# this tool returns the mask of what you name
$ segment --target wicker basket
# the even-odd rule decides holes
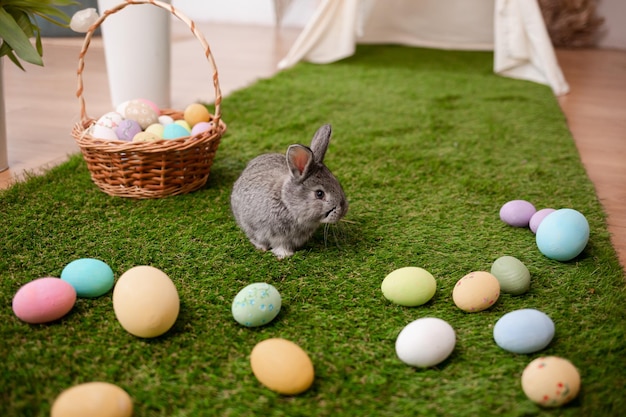
[[[196,28],[194,22],[182,14],[169,4],[154,0],[128,0],[108,10],[92,25],[87,33],[79,56],[77,96],[80,104],[80,120],[73,128],[72,135],[80,148],[89,169],[92,181],[108,195],[140,199],[157,198],[188,193],[197,190],[205,185],[222,136],[226,130],[226,126],[221,119],[221,93],[219,85],[217,69],[209,46],[203,35]],[[91,136],[89,130],[96,120],[87,116],[83,94],[83,85],[82,74],[84,67],[84,59],[94,32],[108,16],[121,10],[130,4],[150,4],[167,10],[183,22],[187,24],[204,49],[205,55],[213,70],[212,78],[215,91],[215,114],[211,116],[214,127],[206,132],[190,137],[152,142],[129,142],[101,139]],[[174,110],[161,110],[161,114],[169,115],[175,119],[182,119],[183,112]]]

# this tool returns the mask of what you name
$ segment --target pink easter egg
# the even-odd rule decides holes
[[[510,225],[516,227],[528,227],[531,216],[536,213],[536,208],[530,202],[523,200],[513,200],[504,204],[501,208],[499,213],[501,220]]]
[[[16,316],[23,321],[28,323],[35,324],[46,323],[59,319],[67,314],[73,307],[75,303],[77,295],[75,289],[70,283],[59,278],[51,277],[46,277],[33,280],[23,285],[16,293],[13,298],[12,304],[12,308]]]
[[[536,234],[538,228],[543,219],[549,214],[557,210],[550,208],[545,208],[538,211],[530,217],[529,226],[532,232]]]
[[[191,132],[191,136],[194,136],[207,131],[213,127],[215,123],[209,122],[200,122],[196,124],[192,128]]]
[[[152,108],[156,113],[158,116],[161,112],[158,106],[152,101],[148,99],[142,98],[137,100],[140,101],[146,104]]]

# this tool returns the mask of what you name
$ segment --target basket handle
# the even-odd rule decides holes
[[[124,0],[124,2],[108,10],[105,10],[102,14],[92,25],[87,32],[79,56],[77,75],[78,75],[78,85],[76,95],[79,100],[80,108],[81,121],[86,122],[90,120],[86,112],[85,100],[83,94],[84,88],[82,74],[85,66],[84,59],[90,44],[92,36],[95,31],[109,15],[116,13],[123,9],[129,5],[142,4],[151,4],[166,10],[183,22],[190,28],[192,33],[200,42],[204,50],[205,57],[209,62],[213,72],[212,79],[215,92],[215,112],[213,122],[218,126],[221,116],[221,106],[222,96],[219,84],[218,73],[217,67],[208,43],[203,35],[196,27],[194,22],[171,5],[157,0]]]

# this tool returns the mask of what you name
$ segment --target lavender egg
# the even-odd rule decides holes
[[[536,209],[533,204],[525,200],[513,200],[504,204],[501,208],[499,213],[501,220],[511,226],[518,227],[528,227],[530,219],[536,212]]]
[[[130,119],[126,119],[121,121],[115,130],[115,132],[119,140],[128,141],[132,141],[136,134],[142,131],[141,127],[137,121]]]
[[[530,219],[529,224],[529,228],[530,228],[532,232],[536,234],[538,227],[545,217],[556,210],[551,208],[545,208],[536,212]]]

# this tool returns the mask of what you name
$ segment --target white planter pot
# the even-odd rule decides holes
[[[1,172],[9,168],[8,159],[7,141],[6,120],[6,112],[4,98],[3,75],[3,63],[4,59],[0,58],[0,172]]]
[[[162,108],[170,108],[170,75],[171,71],[170,55],[171,13],[152,4],[128,5],[123,9],[107,17],[101,26],[107,71],[113,107],[132,99],[142,98],[151,100]],[[120,4],[123,0],[98,0],[99,14]]]

